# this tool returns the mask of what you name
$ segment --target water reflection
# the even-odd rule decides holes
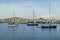
[[[47,39],[48,40],[48,39],[52,40],[52,37],[53,39],[56,34],[57,29],[55,28],[43,28],[41,34],[42,34],[42,38]]]
[[[8,40],[16,40],[16,33],[17,27],[8,27]]]
[[[40,28],[37,28],[37,26],[28,26],[21,24],[20,23],[19,27],[8,27],[12,29],[9,30],[10,33],[7,34],[9,34],[9,38],[7,39],[14,40],[18,40],[16,39],[21,40],[39,40],[42,39],[40,40],[48,39],[46,40],[51,39],[49,40],[54,39],[56,39],[53,37],[55,37],[57,33],[57,29],[55,28],[42,28],[44,29]],[[10,32],[10,31],[11,31],[12,32]]]
[[[26,24],[21,24],[17,27],[7,27],[7,25],[6,24],[2,25],[4,24],[0,24],[0,40],[60,40],[60,27],[58,25],[58,28],[50,28],[52,29],[48,28],[42,28],[44,29],[40,28],[37,28],[37,26],[26,26]]]

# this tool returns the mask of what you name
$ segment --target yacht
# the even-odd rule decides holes
[[[27,26],[38,26],[38,23],[35,22],[34,15],[35,14],[33,9],[33,21],[31,22],[27,22]]]
[[[57,25],[52,23],[51,17],[51,13],[50,9],[51,11],[50,6],[50,1],[49,3],[49,18],[50,22],[49,20],[48,24],[43,24],[42,23],[41,28],[56,28],[57,26]]]

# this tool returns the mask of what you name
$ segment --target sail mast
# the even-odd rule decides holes
[[[50,9],[51,6],[49,1],[49,19],[51,24],[51,7]]]
[[[34,21],[34,9],[33,11],[33,23]]]
[[[15,22],[14,14],[14,10],[13,13],[13,22]]]
[[[13,12],[13,18],[14,16],[14,10]]]

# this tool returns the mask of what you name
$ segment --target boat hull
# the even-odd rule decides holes
[[[15,23],[13,24],[8,24],[8,27],[17,27],[19,25]]]
[[[17,27],[17,25],[8,25],[8,27]]]
[[[38,26],[38,24],[34,23],[28,23],[27,26]]]
[[[53,25],[51,25],[49,26],[41,26],[41,28],[56,28],[58,26],[56,25],[51,26]]]

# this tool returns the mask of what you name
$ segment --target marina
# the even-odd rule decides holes
[[[60,10],[59,12],[60,8],[60,0],[0,0],[0,40],[60,40]]]

